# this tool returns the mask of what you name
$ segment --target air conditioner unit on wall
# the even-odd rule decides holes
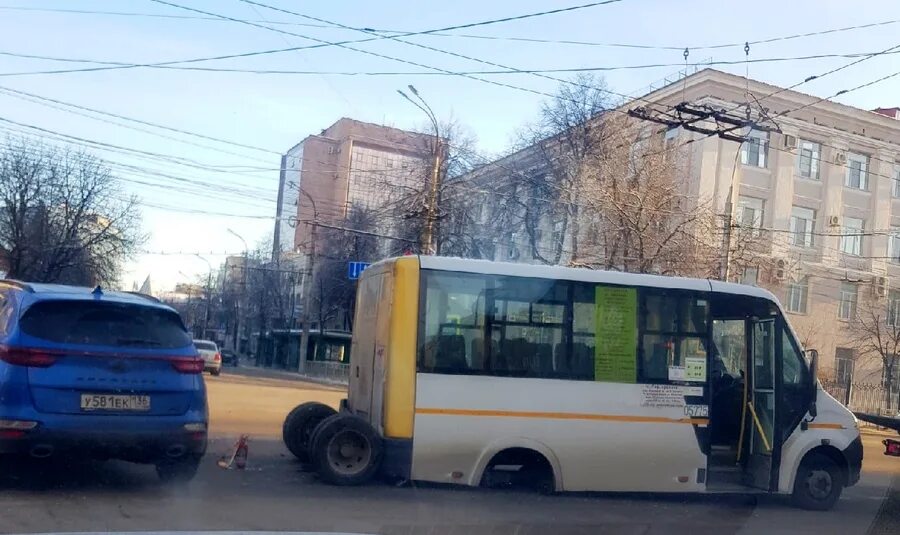
[[[840,217],[838,216],[829,216],[828,221],[828,225],[831,227],[836,227],[840,226]]]
[[[840,165],[846,165],[847,161],[847,156],[845,152],[840,151],[836,153],[835,158],[835,164]]]
[[[786,280],[787,276],[787,270],[783,268],[778,268],[776,267],[773,271],[773,279],[776,281],[782,281]]]
[[[783,144],[784,148],[789,150],[797,148],[797,137],[792,135],[785,134],[782,138],[783,140]]]
[[[887,292],[888,281],[886,277],[882,276],[876,276],[873,280],[875,294],[879,297],[883,297],[886,296]]]

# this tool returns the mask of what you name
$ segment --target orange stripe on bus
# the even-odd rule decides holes
[[[839,430],[845,428],[843,425],[834,423],[811,423],[807,426],[812,429],[834,429]]]
[[[415,413],[429,415],[477,416],[486,417],[540,418],[549,419],[608,421],[613,421],[633,423],[661,423],[705,425],[709,423],[707,418],[668,418],[662,417],[574,413],[550,412],[516,411],[461,409],[417,408]]]

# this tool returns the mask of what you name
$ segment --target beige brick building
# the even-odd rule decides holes
[[[740,225],[759,228],[768,262],[731,275],[736,280],[765,287],[780,297],[803,343],[820,350],[824,373],[843,380],[852,374],[855,382],[878,383],[881,379],[880,361],[858,359],[848,340],[848,320],[867,299],[877,296],[885,308],[900,306],[900,165],[900,112],[895,108],[868,111],[707,68],[622,106],[621,111],[654,103],[659,110],[683,102],[743,112],[749,90],[774,119],[782,133],[755,131],[735,132],[752,138],[743,144],[680,129],[659,132],[668,142],[681,144],[686,161],[685,189],[697,199],[709,200],[716,212],[724,216],[732,180],[735,186],[732,218]],[[497,181],[505,173],[508,180],[515,180],[509,169],[530,173],[527,149],[477,171],[480,181]],[[514,230],[498,237],[495,260],[538,261]],[[551,222],[544,224],[543,240],[562,240]]]
[[[280,252],[304,252],[308,249],[311,230],[309,222],[314,220],[337,225],[343,221],[352,207],[367,208],[379,213],[393,191],[417,182],[421,183],[430,155],[430,144],[432,137],[389,127],[343,118],[316,135],[311,135],[289,150],[282,158],[274,242]],[[386,214],[381,214],[379,230],[389,234],[398,222]]]

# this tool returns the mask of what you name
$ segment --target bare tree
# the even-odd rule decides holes
[[[318,265],[316,281],[313,288],[314,296],[313,311],[321,330],[330,324],[346,330],[352,330],[353,309],[356,287],[356,282],[348,278],[348,262],[372,262],[377,260],[379,239],[374,232],[377,221],[375,212],[366,208],[352,207],[342,227],[347,230],[323,227],[319,230],[324,234],[323,243],[329,243],[329,252],[317,258]]]
[[[565,257],[570,265],[581,265],[580,244],[584,228],[590,224],[590,214],[585,214],[580,200],[587,174],[591,172],[594,162],[606,146],[604,132],[607,124],[599,118],[613,106],[604,80],[591,74],[579,74],[570,82],[561,84],[556,97],[542,104],[538,120],[523,130],[519,143],[524,149],[525,157],[511,170],[516,176],[517,186],[509,193],[517,202],[533,257],[547,264],[559,264]],[[557,237],[569,236],[568,249],[564,239],[552,239],[549,254],[541,250],[543,228],[549,225]]]
[[[691,195],[688,189],[678,152],[666,148],[662,135],[649,134],[634,120],[626,117],[609,115],[602,118],[603,126],[594,131],[601,133],[594,145],[594,152],[585,159],[577,196],[583,213],[591,216],[588,230],[582,238],[580,256],[574,265],[633,272],[707,277],[714,268],[716,255],[714,214],[709,204]]]
[[[35,145],[23,140],[7,139],[0,157],[0,256],[6,259],[9,277],[42,282],[55,282],[86,285],[108,284],[117,280],[123,261],[133,256],[144,237],[140,232],[140,217],[135,197],[124,198],[119,183],[102,161],[86,153]]]
[[[856,354],[857,363],[876,361],[881,366],[881,379],[885,397],[885,407],[890,407],[894,390],[897,368],[900,364],[900,304],[900,300],[878,296],[873,287],[871,291],[862,292],[851,320],[844,329],[850,346]]]
[[[451,119],[440,124],[441,139],[423,134],[425,156],[420,164],[375,175],[378,185],[385,198],[383,204],[371,208],[377,220],[389,222],[374,226],[382,233],[421,243],[426,227],[432,191],[434,163],[436,159],[442,163],[438,173],[436,221],[434,233],[437,254],[459,256],[477,256],[481,248],[472,228],[476,221],[478,206],[473,201],[471,186],[463,176],[472,169],[476,142],[474,136],[455,120]],[[402,253],[411,248],[411,243],[401,240],[387,242],[385,251],[388,256]],[[412,246],[415,251],[420,247]]]

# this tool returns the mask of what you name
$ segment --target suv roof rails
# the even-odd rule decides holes
[[[162,301],[155,297],[151,295],[135,291],[124,291],[123,293],[138,296],[157,303],[162,303]]]
[[[18,288],[25,291],[29,293],[34,293],[34,288],[29,284],[21,281],[10,279],[0,279],[0,285]]]

